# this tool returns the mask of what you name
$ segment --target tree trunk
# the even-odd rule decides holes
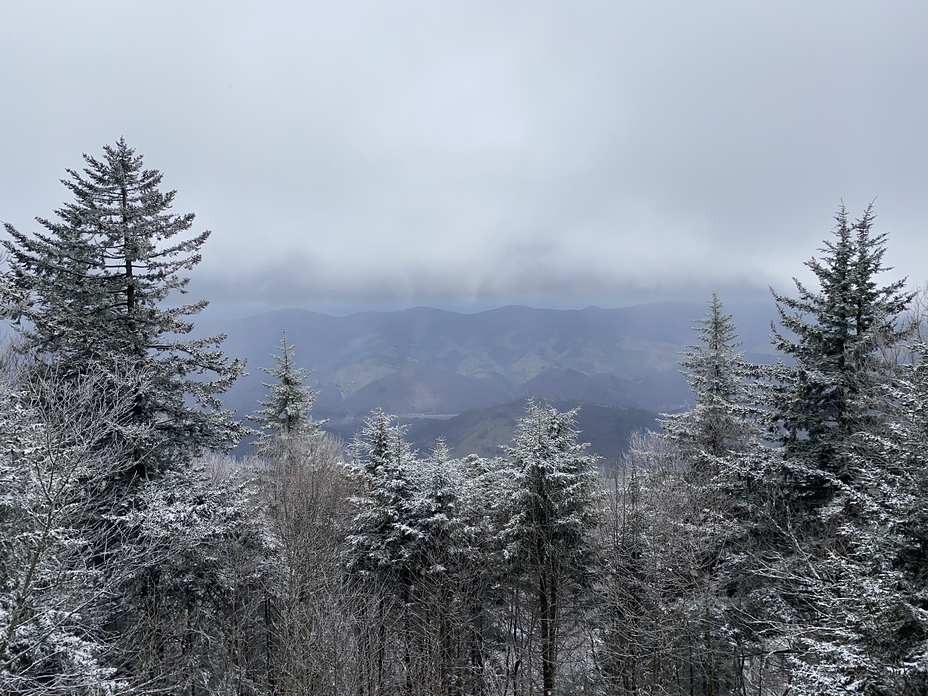
[[[556,655],[556,586],[553,576],[549,579],[547,572],[541,572],[539,578],[538,599],[539,597],[542,659],[542,679],[544,696],[553,696],[555,685]]]

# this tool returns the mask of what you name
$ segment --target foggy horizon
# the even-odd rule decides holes
[[[187,297],[209,299],[215,312],[292,307],[342,314],[361,309],[388,310],[420,305],[474,312],[511,304],[560,308],[617,307],[666,300],[705,302],[713,290],[725,301],[769,301],[768,286],[787,294],[829,235],[842,200],[854,220],[875,200],[876,233],[889,233],[886,263],[914,287],[924,282],[928,240],[922,232],[928,100],[919,68],[928,58],[919,30],[928,24],[928,6],[917,3],[784,2],[771,7],[726,3],[473,3],[442,6],[420,2],[324,4],[162,3],[155,7],[100,2],[77,5],[37,2],[9,7],[0,31],[0,70],[8,103],[0,136],[0,220],[31,233],[71,196],[58,180],[121,137],[164,176],[163,190],[177,189],[174,212],[198,215],[191,233],[212,229]]]

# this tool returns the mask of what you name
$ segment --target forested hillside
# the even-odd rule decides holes
[[[471,315],[422,307],[394,312],[365,312],[339,318],[302,310],[282,310],[236,320],[206,320],[195,335],[227,334],[226,350],[247,360],[251,374],[237,381],[223,397],[224,405],[242,415],[250,413],[265,390],[259,366],[266,366],[284,329],[297,349],[295,363],[308,372],[307,383],[317,392],[314,413],[327,431],[349,442],[375,407],[385,409],[410,426],[408,435],[415,448],[429,450],[438,436],[444,436],[456,454],[495,455],[512,437],[514,425],[528,397],[581,405],[580,421],[591,450],[612,464],[622,454],[631,429],[653,426],[658,413],[682,410],[692,405],[692,392],[679,371],[679,352],[690,339],[692,319],[703,311],[698,303],[665,302],[619,309],[543,310],[510,306]],[[747,329],[746,348],[753,361],[773,363],[768,311],[750,305],[740,312]]]
[[[381,379],[421,368],[523,389],[495,404],[497,408],[546,381],[577,385],[612,361],[642,358],[640,351],[611,356],[608,343],[591,338],[572,364],[557,364],[594,310],[575,313],[563,334],[530,338],[541,347],[533,360],[513,359],[506,346],[541,325],[523,326],[511,309],[483,315],[487,340],[461,357],[473,333],[451,327],[434,334],[443,314],[413,310],[395,328],[395,364],[385,364],[380,345],[367,361],[324,355],[324,343],[288,330],[266,361],[247,424],[221,401],[245,371],[226,338],[193,331],[204,302],[177,303],[209,233],[193,232],[194,216],[171,212],[174,194],[122,139],[63,180],[72,198],[30,234],[7,224],[1,306],[18,333],[0,364],[0,694],[302,694],[402,695],[734,694],[923,694],[928,692],[928,348],[923,341],[923,303],[883,264],[888,238],[875,229],[872,209],[855,220],[841,207],[818,255],[806,264],[816,280],[774,292],[774,364],[753,361],[721,299],[713,294],[686,339],[653,359],[678,360],[690,392],[689,409],[661,416],[661,432],[636,431],[610,477],[583,443],[583,414],[569,403],[521,402],[506,446],[495,454],[459,456],[440,438],[427,451],[410,446],[411,428],[378,407],[375,390],[356,402],[367,410],[358,436],[344,444],[321,429],[306,367],[325,364],[358,394]],[[332,349],[349,342],[362,353],[391,332],[329,337]],[[254,455],[241,459],[227,454],[249,433],[255,437]],[[326,339],[326,326],[347,325],[316,315],[313,331]],[[451,382],[462,406],[469,404],[465,382]],[[422,409],[392,404],[402,416]]]

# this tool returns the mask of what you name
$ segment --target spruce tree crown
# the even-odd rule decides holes
[[[131,412],[124,415],[125,434],[131,445],[136,475],[144,476],[173,462],[184,462],[205,449],[227,449],[235,444],[243,429],[222,408],[218,397],[243,371],[243,363],[226,359],[219,348],[224,336],[191,340],[182,338],[194,328],[190,318],[207,306],[205,301],[174,306],[164,304],[176,292],[184,295],[189,279],[183,274],[198,264],[209,230],[184,238],[195,216],[170,212],[176,191],[161,191],[162,173],[143,168],[143,159],[122,139],[105,148],[101,159],[86,154],[83,171],[67,170],[69,178],[61,180],[75,198],[56,211],[57,220],[37,218],[44,231],[28,235],[5,223],[9,238],[2,241],[10,259],[5,281],[7,314],[16,320],[25,348],[63,375],[76,377],[96,373],[137,375],[144,386],[133,388]]]

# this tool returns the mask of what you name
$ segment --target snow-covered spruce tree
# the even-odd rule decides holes
[[[351,446],[352,459],[351,470],[361,486],[361,492],[357,497],[358,512],[354,522],[354,533],[349,536],[350,554],[350,567],[360,573],[378,572],[397,579],[407,574],[417,539],[416,531],[407,524],[407,513],[413,498],[415,487],[413,479],[415,456],[405,439],[405,427],[394,423],[395,418],[378,408],[366,422],[360,435]]]
[[[405,627],[408,619],[407,607],[412,580],[418,566],[421,534],[410,522],[409,513],[417,489],[414,481],[416,458],[405,439],[405,428],[394,423],[395,418],[378,409],[372,414],[351,447],[352,459],[349,469],[360,490],[353,500],[356,511],[347,540],[346,569],[352,579],[357,606],[359,679],[363,693],[377,693],[397,687],[402,674],[408,682],[412,678],[409,666],[408,631],[402,630],[397,640],[391,640],[387,628],[396,621]],[[396,653],[397,649],[404,651],[401,658]]]
[[[192,330],[190,319],[206,306],[205,301],[173,307],[163,304],[175,291],[184,294],[188,279],[181,274],[200,262],[200,250],[210,232],[181,238],[192,226],[195,215],[170,213],[175,191],[161,192],[162,173],[144,168],[142,160],[121,138],[114,146],[105,146],[102,160],[85,154],[84,171],[68,170],[69,178],[62,181],[75,198],[57,211],[58,221],[36,218],[46,231],[27,235],[6,224],[8,239],[2,241],[9,257],[5,282],[7,293],[16,298],[6,309],[16,321],[26,347],[65,375],[108,374],[126,368],[145,377],[145,388],[134,390],[125,422],[132,451],[132,474],[143,479],[155,471],[191,459],[206,449],[224,450],[234,445],[243,430],[222,408],[218,397],[243,371],[242,363],[226,359],[220,350],[221,336],[192,340],[182,338]],[[130,426],[142,426],[134,436]]]
[[[885,690],[877,684],[899,667],[881,646],[879,636],[892,634],[894,620],[875,628],[894,611],[884,612],[885,607],[900,607],[898,584],[891,578],[873,540],[886,537],[889,515],[885,507],[886,487],[895,477],[898,464],[881,455],[880,442],[897,428],[899,398],[886,395],[899,376],[899,364],[888,358],[908,335],[900,319],[912,295],[904,291],[902,279],[881,287],[877,279],[882,272],[887,236],[872,233],[873,213],[869,207],[861,219],[851,224],[843,208],[836,214],[835,241],[825,241],[824,257],[807,263],[821,286],[817,293],[796,281],[798,298],[775,295],[784,332],[774,334],[774,345],[794,359],[795,366],[778,365],[773,371],[768,400],[774,428],[771,435],[784,445],[769,458],[782,463],[779,477],[770,468],[763,482],[768,493],[765,517],[758,519],[756,557],[764,560],[756,575],[765,579],[754,595],[760,597],[768,647],[780,649],[788,658],[790,687],[798,694],[851,692],[897,693],[894,687]]]
[[[274,379],[273,383],[263,383],[269,393],[267,397],[259,402],[262,407],[253,418],[261,430],[257,444],[260,454],[270,455],[281,442],[295,438],[312,438],[318,434],[320,424],[312,419],[310,413],[316,397],[316,393],[305,385],[306,371],[295,365],[295,347],[287,341],[286,331],[283,331],[278,354],[272,355],[277,365],[273,368],[260,368]]]
[[[846,466],[853,475],[848,483],[837,482],[833,499],[818,512],[829,538],[814,545],[796,539],[798,561],[789,580],[796,585],[805,611],[791,636],[792,690],[799,695],[824,693],[923,694],[928,688],[928,524],[928,418],[925,406],[928,390],[927,347],[916,344],[914,363],[900,365],[895,380],[879,389],[885,398],[886,427],[856,432],[848,448]]]
[[[268,392],[253,420],[261,428],[256,446],[264,462],[260,474],[267,510],[279,550],[264,603],[270,631],[266,644],[269,671],[268,684],[283,694],[325,690],[327,686],[344,680],[350,661],[341,658],[351,653],[350,616],[340,598],[344,573],[341,556],[350,513],[342,444],[322,432],[320,423],[309,415],[317,394],[305,386],[306,372],[296,366],[294,348],[283,331],[275,368],[261,368],[275,380],[264,385]]]
[[[854,628],[863,652],[870,658],[869,678],[872,691],[885,694],[919,694],[928,692],[928,406],[928,346],[919,341],[914,347],[915,360],[902,366],[896,381],[884,391],[893,409],[890,427],[878,433],[861,434],[870,441],[863,451],[868,455],[858,468],[858,484],[848,495],[847,505],[866,512],[861,515],[854,515],[840,531],[853,550],[851,561],[862,567],[857,585],[843,592],[842,616],[857,619]],[[848,597],[858,599],[852,610],[846,605]]]
[[[489,559],[499,535],[486,518],[489,498],[499,496],[498,488],[488,486],[481,468],[472,460],[453,460],[441,442],[429,458],[417,458],[403,439],[404,429],[390,416],[376,410],[353,447],[352,469],[360,492],[353,500],[356,513],[348,539],[347,561],[358,626],[358,675],[362,693],[378,693],[390,688],[412,696],[440,694],[479,693],[496,675],[496,665],[487,665],[486,634],[500,628],[491,613],[498,594],[494,587],[499,576]]]
[[[410,594],[409,611],[412,618],[412,643],[415,647],[413,664],[417,694],[440,696],[467,693],[482,693],[490,688],[495,673],[485,668],[485,635],[493,620],[493,609],[498,606],[493,559],[499,534],[485,523],[489,499],[500,494],[499,487],[488,488],[474,459],[453,459],[443,442],[439,441],[431,456],[417,462],[414,494],[409,509],[407,523],[416,530],[418,550]]]
[[[657,461],[668,457],[678,465],[643,471],[639,478],[654,496],[646,501],[657,508],[645,511],[664,519],[654,528],[669,536],[664,546],[685,545],[688,553],[676,552],[682,561],[676,596],[663,595],[680,625],[678,637],[686,634],[689,642],[670,652],[688,656],[686,671],[695,694],[739,689],[743,675],[732,667],[742,662],[746,642],[751,642],[751,629],[742,623],[744,595],[749,591],[751,572],[748,567],[754,511],[748,488],[756,469],[761,431],[758,416],[756,377],[759,369],[745,361],[731,316],[724,313],[717,295],[713,293],[707,315],[698,321],[698,343],[689,347],[680,364],[696,399],[695,408],[683,413],[663,416],[664,445],[640,437],[626,464],[654,456]],[[672,452],[661,452],[669,444]]]
[[[695,407],[683,413],[664,416],[660,424],[670,439],[689,456],[694,469],[714,468],[712,462],[736,452],[744,451],[750,444],[756,431],[756,425],[752,416],[754,397],[752,381],[756,371],[744,358],[744,353],[737,350],[740,345],[731,315],[723,313],[723,305],[713,292],[706,316],[698,320],[698,343],[687,347],[680,365],[695,397]]]
[[[588,587],[596,554],[593,531],[598,519],[597,484],[598,475],[594,456],[585,454],[586,445],[576,441],[579,434],[575,427],[576,409],[562,413],[529,400],[524,418],[519,421],[512,445],[504,448],[513,482],[509,522],[505,531],[508,557],[515,575],[523,585],[526,596],[531,598],[532,625],[538,626],[542,690],[545,696],[552,696],[556,690],[559,662],[559,652],[565,637],[564,632],[573,602]]]
[[[134,510],[128,511],[125,521],[136,533],[132,546],[146,563],[129,577],[116,601],[130,620],[123,626],[109,662],[119,665],[145,693],[184,694],[230,693],[252,696],[269,692],[269,631],[265,603],[271,557],[276,544],[262,509],[253,478],[246,469],[213,453],[181,469],[168,471],[158,480],[149,479],[139,487]]]
[[[782,443],[791,466],[788,483],[796,494],[815,504],[829,500],[837,480],[848,483],[850,474],[846,467],[846,444],[874,413],[867,402],[869,396],[879,394],[879,385],[886,380],[886,367],[873,357],[878,348],[896,345],[907,333],[898,321],[914,294],[904,291],[905,278],[880,287],[877,276],[890,269],[883,265],[887,234],[873,234],[873,207],[868,207],[860,219],[851,223],[843,206],[837,212],[833,241],[826,239],[822,259],[812,258],[806,265],[814,274],[820,287],[816,292],[795,279],[796,298],[774,293],[783,333],[774,327],[773,345],[796,362],[792,367],[781,365],[774,373],[770,397],[775,423],[775,435]]]

